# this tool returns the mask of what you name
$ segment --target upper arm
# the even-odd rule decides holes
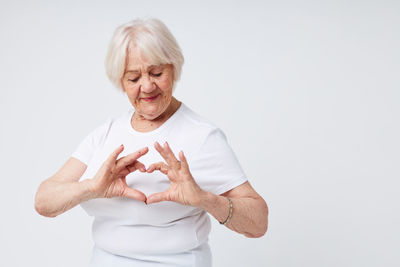
[[[200,187],[204,190],[212,193],[216,195],[219,195],[231,189],[239,186],[247,181],[246,175],[243,170],[233,150],[229,144],[225,135],[221,129],[217,128],[212,128],[207,130],[207,134],[201,138],[199,149],[194,153],[192,158],[189,157],[189,164],[191,173]]]
[[[246,182],[220,195],[223,196],[231,198],[237,198],[246,197],[256,199],[260,199],[261,197],[254,189],[250,184],[247,180]]]
[[[56,173],[47,180],[55,181],[60,182],[78,182],[86,170],[88,165],[96,150],[101,147],[106,138],[112,123],[112,118],[108,118],[106,122],[96,128],[92,131],[83,139],[67,161],[64,164]]]
[[[77,182],[82,176],[86,170],[87,166],[87,165],[82,162],[74,157],[70,157],[58,171],[50,178],[48,179],[55,180],[61,182]]]

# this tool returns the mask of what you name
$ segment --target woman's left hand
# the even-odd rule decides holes
[[[166,191],[153,194],[147,197],[146,203],[149,204],[164,201],[171,201],[190,206],[197,206],[200,204],[201,198],[205,193],[197,184],[191,174],[189,168],[187,161],[182,151],[180,151],[179,156],[180,162],[175,156],[173,152],[166,141],[163,147],[157,141],[154,146],[156,150],[160,153],[167,163],[161,162],[150,165],[146,172],[151,173],[155,170],[158,170],[167,175],[170,181],[170,186]]]

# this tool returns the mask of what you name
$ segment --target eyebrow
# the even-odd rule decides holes
[[[162,65],[151,65],[147,67],[147,70],[151,69],[155,67],[162,67]],[[137,73],[140,71],[138,70],[127,70],[126,73],[130,72],[133,73]]]

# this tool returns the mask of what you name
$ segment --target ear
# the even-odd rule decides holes
[[[174,64],[170,64],[171,71],[172,75],[171,74],[172,80],[171,78],[172,88],[172,92],[174,92],[176,83],[175,78],[175,69],[173,65]]]
[[[175,69],[173,64],[170,64],[170,66],[172,74],[172,80],[175,84]]]

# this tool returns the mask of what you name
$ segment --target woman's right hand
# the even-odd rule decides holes
[[[127,197],[144,202],[146,201],[146,196],[138,190],[129,187],[126,182],[126,177],[128,174],[138,170],[142,172],[146,172],[145,166],[137,160],[148,152],[148,147],[143,148],[133,153],[127,155],[117,160],[118,155],[123,151],[124,147],[122,145],[112,152],[108,158],[102,165],[91,182],[90,190],[94,193],[95,198]]]

